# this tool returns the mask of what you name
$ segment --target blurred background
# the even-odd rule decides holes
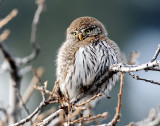
[[[66,29],[74,19],[83,16],[91,16],[96,18],[104,24],[109,34],[109,38],[115,41],[126,55],[129,59],[130,52],[135,50],[140,52],[140,56],[138,60],[140,64],[148,62],[154,54],[160,42],[160,0],[123,0],[119,1],[113,0],[112,1],[106,0],[84,0],[78,1],[72,0],[68,1],[56,0],[47,0],[45,10],[41,17],[38,28],[37,37],[37,41],[41,48],[41,51],[37,59],[30,63],[34,68],[38,68],[40,66],[44,67],[45,72],[42,78],[42,82],[48,80],[49,84],[48,88],[51,91],[55,80],[56,67],[55,62],[58,49],[65,39]],[[125,79],[123,96],[120,122],[117,126],[122,126],[127,124],[132,121],[138,121],[146,118],[150,109],[155,108],[160,104],[160,86],[140,81],[136,81],[126,74]],[[5,42],[5,43],[15,56],[23,57],[29,54],[32,50],[30,42],[31,26],[35,11],[37,7],[34,0],[4,0],[0,5],[0,18],[4,18],[12,9],[17,8],[19,12],[18,16],[5,26],[0,32],[7,28],[11,30],[11,35]],[[102,99],[94,110],[96,114],[108,111],[110,116],[103,122],[107,122],[111,120],[115,113],[115,108],[117,104],[117,95],[119,91],[119,83],[117,83],[110,93],[111,99]],[[8,104],[8,99],[9,77],[8,73],[0,73],[0,103]],[[41,100],[41,94],[37,91],[35,91],[32,96],[27,106],[31,112],[38,106]],[[143,77],[160,82],[160,74],[157,72],[141,72],[135,73]],[[31,71],[22,78],[21,93],[23,94],[29,83],[33,75]],[[0,64],[4,60],[2,55],[0,52]]]

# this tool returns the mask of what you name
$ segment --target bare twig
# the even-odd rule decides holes
[[[43,120],[41,120],[43,121],[36,125],[39,126],[45,126],[49,124],[51,125],[54,126],[58,125],[61,121],[59,114],[60,115],[64,116],[65,113],[63,109],[59,109],[59,110],[54,113],[53,113],[45,119]],[[52,123],[53,124],[51,124],[51,123]]]
[[[155,109],[151,109],[147,118],[141,121],[137,122],[132,122],[127,126],[156,126],[160,125],[160,105],[158,108],[158,113],[156,117],[156,114]]]
[[[9,117],[9,124],[12,124],[18,121],[19,115],[19,111],[20,113],[18,105],[19,100],[17,96],[17,92],[20,90],[18,90],[20,86],[21,76],[19,74],[19,68],[16,63],[13,56],[12,57],[11,53],[4,44],[5,43],[0,43],[0,48],[4,56],[4,57],[8,63],[9,65],[9,69],[8,67],[10,74],[11,78],[10,87],[9,85],[10,89],[9,94],[10,94],[9,99],[9,107],[10,107],[8,111]]]
[[[25,104],[19,91],[17,91],[17,96],[21,103],[21,109],[22,107],[25,111],[28,117],[29,113],[30,115],[28,108],[27,110],[26,104]]]
[[[7,112],[6,108],[5,108],[2,106],[0,106],[0,111],[4,113],[5,115],[6,116],[7,116]]]
[[[33,74],[37,77],[38,84],[39,82],[42,87],[43,83],[41,80],[41,79],[38,74],[36,70],[32,67],[31,69]]]
[[[8,116],[9,118],[7,111],[7,110],[4,106],[3,107],[1,103],[0,107],[0,111],[3,112],[4,116],[5,114],[5,123],[7,126],[8,122]]]
[[[134,79],[138,80],[142,80],[146,82],[149,82],[155,84],[160,85],[160,82],[158,82],[151,80],[139,77],[140,76],[137,76],[130,72],[129,75],[131,75]]]
[[[110,123],[106,125],[108,125],[115,126],[119,120],[120,116],[121,103],[122,97],[123,88],[124,78],[124,74],[125,73],[121,72],[121,79],[120,90],[118,96],[118,104],[116,109],[116,113],[114,117],[111,122],[108,122]]]
[[[46,85],[45,85],[41,87],[41,92],[43,100],[42,101],[39,106],[35,109],[35,111],[24,119],[23,119],[20,121],[14,124],[14,126],[17,126],[22,125],[31,120],[35,115],[41,111],[43,107],[49,104],[49,101],[46,100],[46,96],[45,92],[46,88]]]
[[[83,111],[87,109],[83,107],[79,107],[82,106],[88,103],[92,100],[101,96],[101,92],[100,94],[96,95],[90,99],[84,102],[80,105],[76,106],[78,105],[72,106],[72,104],[68,101],[69,103],[67,104],[71,106],[68,106],[68,114],[64,121],[65,122],[69,122],[66,124],[70,125],[76,123],[77,123],[87,117],[78,118],[80,119],[72,121],[80,112],[81,111]],[[52,115],[48,117],[40,123],[38,125],[42,126],[48,124],[53,125],[53,124],[56,125],[59,123],[61,123],[59,115],[59,111],[56,111],[58,112],[54,112],[57,114],[52,114]],[[103,119],[105,114],[101,114],[103,115],[98,115],[92,118],[88,119],[86,119],[86,121],[93,120],[97,118],[103,117]],[[52,122],[56,122],[57,123],[52,123],[50,124],[51,120]],[[75,109],[75,111],[72,110]],[[59,117],[59,122],[58,120]]]
[[[34,88],[41,91],[41,87],[40,87],[36,85],[34,85]],[[44,92],[50,95],[51,95],[51,92],[50,91],[45,89]]]
[[[71,122],[70,123],[71,125],[77,123],[81,122],[81,120],[85,120],[83,119],[90,117],[92,115],[88,114],[90,115],[83,116],[83,117],[78,119]]]
[[[24,124],[31,120],[38,112],[42,110],[42,108],[48,104],[50,103],[46,101],[42,101],[39,106],[35,109],[33,113],[32,113],[28,116],[20,121],[14,124],[13,126],[19,126]]]
[[[68,92],[68,90],[66,90],[66,96],[67,96],[66,100],[68,104],[68,117],[70,117],[72,113],[72,109],[71,106],[72,106],[70,102],[70,98]],[[70,126],[71,119],[68,119],[68,126]]]
[[[10,68],[8,68],[10,73],[11,79],[10,88],[9,95],[10,93],[9,100],[9,107],[8,111],[9,121],[9,125],[15,123],[17,120],[18,122],[19,114],[19,109],[17,104],[19,100],[17,96],[16,97],[18,90],[17,90],[18,88],[19,90],[21,77],[18,72],[19,70],[19,69],[12,55],[11,54],[11,53],[4,44],[5,43],[1,43],[9,36],[10,32],[9,30],[5,30],[0,36],[0,48],[4,56],[4,57],[8,63]],[[0,21],[0,28],[1,28],[5,25],[12,19],[17,15],[18,11],[17,9],[14,9],[9,15]]]
[[[31,38],[31,42],[33,49],[32,53],[30,55],[23,58],[16,58],[17,63],[20,64],[26,64],[34,60],[38,55],[40,50],[39,46],[36,42],[36,35],[37,27],[40,17],[41,14],[44,8],[45,4],[45,0],[37,0],[37,2],[36,2],[38,6],[38,7],[35,13],[32,25]]]
[[[44,71],[45,70],[41,67],[39,67],[36,72],[36,76],[35,74],[31,81],[23,96],[22,98],[24,103],[26,104],[31,96],[34,90],[34,85],[36,85],[39,81],[39,77],[40,79],[42,75]],[[21,103],[20,104],[21,106]]]
[[[26,113],[26,116],[29,116],[30,113],[26,105],[23,100],[21,95],[18,89],[16,87],[16,94],[19,100],[20,103],[21,101],[21,106],[20,106],[18,106],[18,107],[20,111],[20,107],[21,107],[22,110],[23,108]],[[32,124],[32,120],[30,120],[31,125]]]
[[[105,113],[99,114],[98,115],[88,118],[87,118],[82,121],[87,122],[90,121],[88,122],[94,121],[99,118],[107,118],[108,116],[108,112],[103,112]]]
[[[69,122],[66,124],[71,125],[75,123],[78,123],[87,117],[82,116],[84,117],[81,118],[76,119],[78,120],[73,120],[78,114],[79,116],[80,111],[83,111],[87,109],[83,107],[80,107],[88,103],[96,98],[100,97],[101,95],[101,93],[97,94],[99,95],[96,95],[90,99],[86,101],[79,105],[72,106],[72,105],[71,103],[67,103],[71,105],[68,107],[68,114],[64,121],[65,122]],[[45,120],[45,122],[47,122],[48,125],[52,119],[52,122],[55,122],[56,120],[56,124],[60,123],[60,119],[58,122],[57,118],[61,118],[59,116],[58,110],[56,113],[58,114],[55,114],[57,115],[53,114],[54,116],[53,117],[51,116],[53,118],[47,117]],[[90,121],[94,121],[92,120],[99,118],[104,118],[106,115],[106,113],[103,113],[103,114],[92,117],[85,120],[86,122]],[[42,125],[47,124],[42,121],[43,122],[38,125],[40,125],[44,126]],[[75,111],[72,110],[74,109]],[[53,126],[53,123],[52,124]]]
[[[52,99],[55,95],[57,89],[59,85],[57,84],[59,84],[59,80],[56,80],[54,86],[52,90],[52,94],[50,95],[49,99]]]
[[[100,93],[96,95],[89,99],[85,101],[80,104],[74,105],[77,107],[85,105],[93,100],[102,96],[102,94]]]
[[[79,108],[75,109],[75,111],[70,115],[65,118],[65,122],[66,121],[73,119],[72,120],[78,115],[79,115],[80,112],[86,109],[82,108],[78,107]]]
[[[151,62],[155,61],[157,58],[160,52],[160,45],[159,43],[158,48],[155,54],[151,60]]]
[[[45,4],[45,0],[36,0],[36,5],[37,3],[38,7],[35,13],[32,25],[31,39],[31,42],[33,45],[34,46],[36,39],[37,26],[39,22],[40,16],[42,12],[44,9]]]
[[[4,30],[2,34],[0,36],[0,43],[1,43],[6,39],[7,39],[10,33],[10,31],[8,30]]]
[[[160,67],[160,60],[158,60],[144,64],[138,65],[134,65],[120,64],[122,63],[118,64],[115,64],[110,67],[110,71],[121,72],[134,72],[144,70],[148,68],[156,67]]]
[[[47,117],[49,116],[57,110],[55,109],[57,108],[53,107],[43,113],[39,114],[35,120],[33,126],[36,126],[39,122],[43,120]]]
[[[20,69],[19,71],[19,75],[22,76],[23,76],[30,71],[31,71],[31,68],[33,67],[29,66],[25,66],[25,67]]]
[[[18,10],[17,9],[13,9],[10,14],[7,15],[4,19],[0,20],[0,29],[5,25],[11,20],[18,14]]]

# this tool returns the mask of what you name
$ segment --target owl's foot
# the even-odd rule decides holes
[[[111,97],[109,94],[104,91],[103,92],[100,88],[100,92],[108,99],[112,98]]]

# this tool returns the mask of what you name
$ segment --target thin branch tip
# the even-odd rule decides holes
[[[0,43],[1,43],[5,40],[7,39],[10,34],[10,30],[6,29],[7,30],[4,30],[2,34],[0,36]]]
[[[18,13],[18,9],[13,9],[11,13],[11,14],[14,18]]]
[[[0,29],[3,27],[16,16],[17,16],[18,12],[18,9],[13,9],[4,19],[0,20]]]

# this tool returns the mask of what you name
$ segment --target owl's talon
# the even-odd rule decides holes
[[[89,85],[85,86],[88,88],[86,89],[89,89]]]
[[[58,105],[59,109],[63,109],[65,112],[67,116],[68,113],[68,106],[59,106]]]
[[[110,96],[106,96],[107,99],[110,99],[112,97]]]
[[[81,88],[81,91],[84,92],[85,91],[84,88]]]

